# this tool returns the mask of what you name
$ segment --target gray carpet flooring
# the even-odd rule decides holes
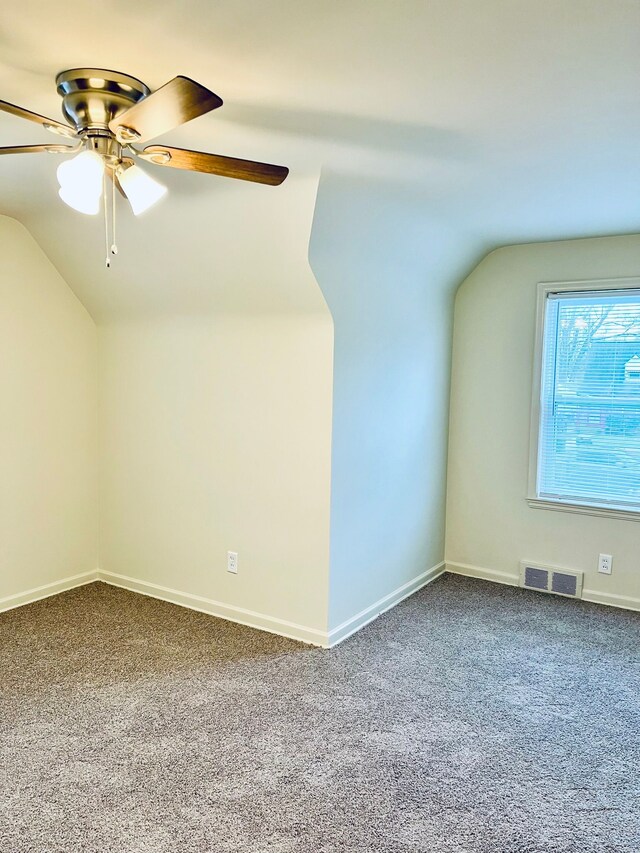
[[[0,616],[0,850],[4,853],[85,853],[339,853],[347,851],[458,853],[636,853],[640,850],[640,615],[445,575],[332,651],[320,650],[96,583]]]

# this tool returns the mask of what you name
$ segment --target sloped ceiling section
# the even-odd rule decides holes
[[[75,0],[60,4],[30,0],[4,8],[0,45],[1,97],[56,117],[61,106],[53,84],[57,71],[82,64],[131,72],[155,88],[179,72],[198,79],[225,98],[225,106],[164,137],[171,144],[282,163],[292,167],[291,179],[279,189],[162,170],[171,196],[138,221],[125,211],[120,218],[120,258],[108,276],[104,270],[101,223],[67,210],[57,198],[54,157],[8,157],[0,159],[0,210],[25,222],[97,319],[157,312],[197,311],[209,306],[231,310],[322,310],[321,295],[287,280],[292,254],[305,252],[320,165],[351,177],[387,183],[419,200],[429,214],[475,236],[487,247],[513,242],[636,231],[640,220],[640,53],[637,49],[640,7],[636,0],[428,0],[349,0],[340,4],[308,0],[182,0],[178,2],[115,2],[99,7]],[[51,137],[36,127],[4,114],[0,119],[1,144],[39,142]]]

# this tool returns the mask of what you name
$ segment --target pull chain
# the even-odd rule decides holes
[[[103,174],[103,199],[104,213],[105,235],[105,264],[107,269],[110,269],[109,242],[108,223],[109,219],[108,214],[108,200],[106,184],[106,170]]]
[[[117,179],[115,169],[112,174],[112,235],[111,254],[115,256],[118,252],[116,241],[116,181]]]
[[[116,177],[114,172],[112,179],[111,206],[111,226],[112,230],[110,243],[109,236],[109,217],[106,169],[103,178],[103,198],[104,212],[105,234],[105,265],[108,270],[111,266],[111,255],[115,256],[118,252],[116,241],[116,206],[115,185]]]

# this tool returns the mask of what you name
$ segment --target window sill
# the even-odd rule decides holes
[[[563,501],[538,498],[526,498],[527,502],[530,507],[538,509],[551,510],[619,519],[619,520],[640,521],[640,510],[635,510],[620,508],[612,508],[594,505],[584,504],[579,504]]]

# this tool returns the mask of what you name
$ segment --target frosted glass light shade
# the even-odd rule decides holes
[[[76,191],[72,188],[62,187],[59,190],[59,196],[67,205],[79,212],[89,215],[97,215],[100,209],[100,195],[91,195]]]
[[[72,159],[62,162],[57,170],[57,175],[60,186],[64,188],[72,188],[99,195],[102,190],[102,181],[104,170],[104,164],[100,155],[93,151],[87,150]]]
[[[96,152],[87,150],[71,160],[65,161],[58,167],[57,175],[60,186],[59,194],[61,199],[72,208],[86,214],[93,215],[98,213],[103,184],[104,168],[103,160]]]
[[[138,166],[134,165],[118,171],[118,180],[130,203],[134,214],[139,215],[148,209],[167,193],[167,188],[150,176]]]

